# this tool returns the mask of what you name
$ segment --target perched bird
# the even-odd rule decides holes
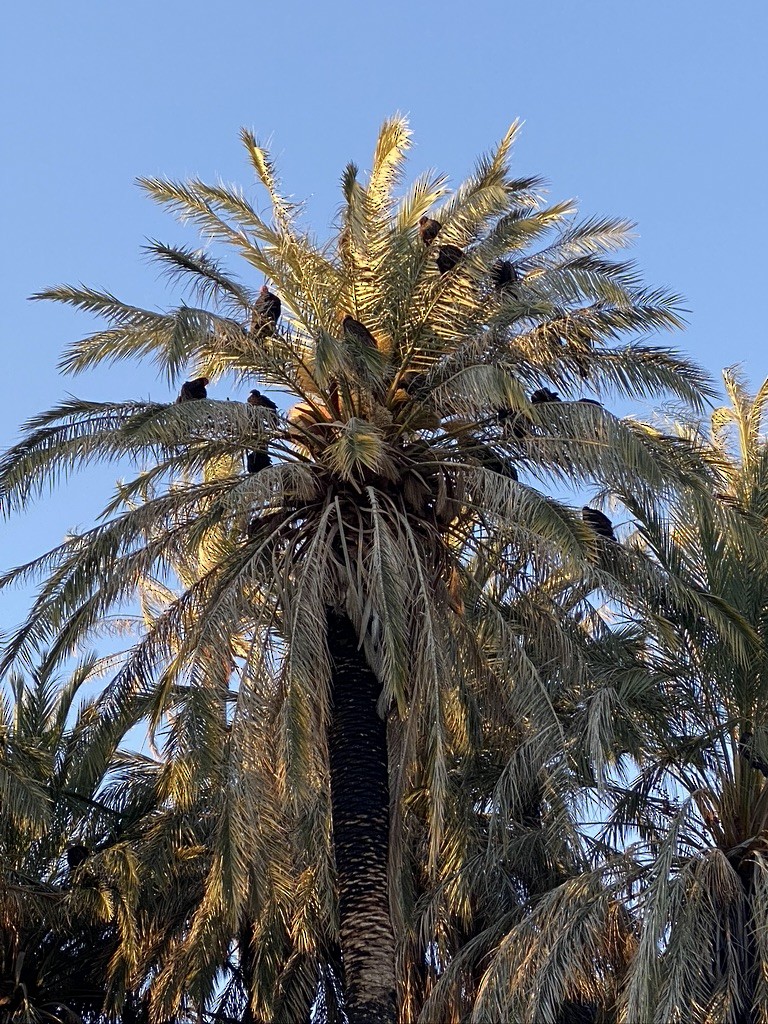
[[[267,409],[276,414],[278,410],[277,406],[273,401],[263,394],[257,389],[252,389],[246,401],[250,406]]]
[[[545,387],[543,387],[532,393],[530,398],[531,404],[543,404],[560,402],[561,400],[558,394]]]
[[[483,464],[485,468],[489,470],[514,481],[518,481],[519,477],[518,472],[510,460],[503,458],[495,453],[491,453],[485,459]]]
[[[599,1019],[599,1009],[596,1003],[567,999],[560,1004],[554,1024],[596,1024]]]
[[[745,730],[741,735],[738,741],[738,750],[739,754],[751,768],[760,772],[766,777],[768,777],[768,763],[763,759],[754,753],[752,747],[753,735],[751,731]]]
[[[247,399],[248,405],[252,408],[258,408],[266,410],[269,421],[276,422],[278,409],[275,403],[257,389],[252,389]],[[271,465],[271,459],[266,450],[259,449],[246,452],[246,466],[248,474],[254,474]]]
[[[422,216],[419,221],[419,231],[420,237],[425,246],[429,246],[437,236],[440,231],[442,226],[440,222],[426,216]]]
[[[176,400],[176,405],[186,401],[206,399],[207,395],[206,385],[209,385],[209,378],[203,376],[183,383],[181,387],[179,395]]]
[[[255,474],[271,465],[272,460],[266,451],[260,450],[255,450],[247,452],[246,461],[246,466],[248,474]]]
[[[74,869],[83,863],[90,855],[90,851],[86,846],[79,844],[73,844],[66,849],[66,857],[69,869]]]
[[[525,439],[531,435],[531,428],[533,425],[528,417],[523,413],[517,410],[505,407],[500,407],[495,410],[497,420],[503,428],[505,432],[510,432],[513,436],[519,440]]]
[[[373,350],[378,350],[376,340],[369,330],[360,322],[347,314],[342,321],[342,329],[346,338],[354,343]]]
[[[426,382],[426,373],[410,370],[403,374],[400,383],[402,389],[412,396],[424,391]]]
[[[436,264],[441,275],[453,270],[463,258],[464,254],[462,250],[456,246],[452,245],[442,245],[437,249]]]
[[[584,380],[588,379],[590,371],[590,365],[588,354],[594,349],[594,340],[589,330],[583,327],[569,327],[566,340],[567,347],[580,376]]]
[[[254,304],[253,309],[254,313],[263,321],[269,321],[276,326],[281,314],[281,301],[278,296],[271,292],[265,284],[260,289],[259,296]]]
[[[611,540],[616,541],[611,520],[601,512],[588,506],[582,507],[582,518],[586,525],[590,527],[597,535]]]
[[[494,289],[498,292],[510,291],[515,284],[520,281],[520,276],[514,264],[508,260],[497,260],[493,265],[491,269],[491,279]]]

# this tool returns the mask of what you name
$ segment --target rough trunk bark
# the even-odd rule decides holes
[[[386,725],[375,709],[381,687],[358,647],[358,635],[346,615],[329,610],[327,618],[328,640],[332,663],[332,719],[329,736],[333,832],[338,884],[341,953],[343,962],[345,1009],[350,1024],[396,1024],[395,979],[395,941],[390,917],[387,878],[389,827],[389,796],[387,758]]]

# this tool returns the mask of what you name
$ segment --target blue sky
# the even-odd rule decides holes
[[[163,305],[172,295],[139,250],[148,237],[180,241],[181,230],[133,186],[137,175],[199,176],[250,182],[236,133],[243,124],[271,142],[287,191],[308,200],[308,216],[322,237],[337,207],[339,174],[350,158],[365,168],[379,122],[397,110],[409,113],[415,136],[413,171],[435,166],[458,180],[517,116],[527,122],[515,158],[520,174],[543,173],[555,198],[578,197],[583,212],[625,215],[639,223],[635,255],[650,283],[668,285],[684,295],[691,327],[676,342],[714,373],[738,360],[755,383],[768,373],[764,352],[764,238],[768,235],[765,47],[768,7],[758,0],[725,5],[691,0],[513,2],[435,3],[395,0],[381,6],[333,0],[324,3],[170,0],[107,3],[41,0],[5,11],[1,49],[4,157],[0,170],[4,198],[3,343],[5,397],[0,407],[0,447],[13,443],[20,422],[69,393],[90,397],[168,396],[149,366],[120,365],[79,379],[60,379],[55,367],[65,342],[89,331],[94,324],[58,307],[27,302],[27,296],[48,284],[83,282],[108,289],[137,304]],[[109,468],[80,477],[21,520],[0,525],[0,567],[16,563],[57,542],[69,526],[84,526],[111,489]],[[0,596],[0,630],[19,620],[27,597]]]

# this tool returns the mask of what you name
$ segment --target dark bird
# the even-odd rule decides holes
[[[248,405],[252,408],[258,408],[266,410],[268,420],[276,423],[277,419],[278,407],[273,401],[257,389],[252,389],[247,399]],[[255,474],[268,467],[272,461],[266,450],[259,449],[246,452],[246,466],[248,474]]]
[[[246,466],[248,474],[255,474],[271,465],[272,460],[266,451],[260,450],[255,450],[247,452],[246,461]]]
[[[440,222],[426,216],[422,216],[419,221],[419,231],[420,237],[425,246],[429,246],[434,240],[440,232],[442,226]]]
[[[462,259],[464,255],[463,251],[455,245],[442,245],[437,249],[436,264],[440,274],[444,274],[454,269]]]
[[[176,405],[186,401],[206,399],[207,395],[206,385],[209,383],[209,378],[203,376],[183,383],[181,387],[179,395],[176,400]]]
[[[346,314],[342,322],[342,329],[344,334],[347,339],[364,347],[374,350],[378,350],[376,340],[369,330],[359,321]]]
[[[560,1004],[554,1024],[597,1024],[599,1017],[598,1007],[595,1003],[572,1000],[568,999]]]
[[[257,389],[252,389],[246,401],[250,406],[267,409],[276,414],[278,410],[277,406],[273,401],[263,394]]]
[[[503,458],[495,453],[491,453],[485,460],[483,464],[485,468],[489,470],[514,481],[518,481],[519,477],[518,473],[511,461]]]
[[[504,407],[495,409],[497,421],[503,428],[505,432],[510,432],[516,439],[521,440],[530,436],[532,424],[530,419],[523,413],[514,409]]]
[[[79,844],[73,844],[66,849],[66,857],[69,869],[74,869],[81,865],[90,855],[90,851],[86,846]]]
[[[254,304],[253,309],[254,313],[263,321],[269,321],[276,327],[281,314],[281,301],[278,296],[271,292],[265,284],[260,289],[259,296]]]
[[[401,377],[400,386],[410,395],[416,395],[425,390],[426,380],[426,373],[410,370]]]
[[[496,292],[502,292],[511,290],[513,285],[519,282],[520,276],[514,264],[508,260],[497,260],[493,265],[491,269],[491,281]]]
[[[597,535],[611,540],[616,541],[611,520],[601,512],[588,506],[582,507],[582,518],[586,525],[590,527]]]
[[[545,387],[543,387],[532,393],[530,398],[531,404],[543,404],[560,402],[561,400],[558,394]]]
[[[752,747],[753,735],[751,731],[745,730],[741,735],[738,741],[738,750],[739,754],[751,768],[761,772],[764,776],[768,778],[768,763],[758,755],[755,754]]]
[[[577,402],[583,404],[588,404],[602,409],[603,407],[601,403],[595,400],[586,398],[577,399]]]

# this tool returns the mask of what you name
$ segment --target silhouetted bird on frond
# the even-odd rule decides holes
[[[66,856],[68,867],[74,869],[81,865],[90,855],[89,849],[85,846],[81,844],[73,844],[66,849]]]
[[[613,525],[610,519],[600,511],[587,506],[582,507],[582,518],[586,525],[590,527],[598,536],[615,541],[617,541],[613,531]]]
[[[510,260],[497,260],[493,265],[491,269],[491,281],[495,290],[498,292],[511,291],[512,287],[519,282],[520,277],[516,267]]]
[[[260,289],[259,296],[253,306],[254,314],[262,320],[271,322],[273,326],[276,326],[281,314],[281,301],[278,296],[271,292],[265,284]]]
[[[419,234],[421,239],[425,246],[429,246],[434,240],[440,232],[442,226],[440,222],[426,216],[422,216],[419,221]]]
[[[441,275],[453,270],[459,263],[462,259],[464,255],[463,251],[455,245],[442,245],[437,249],[436,262],[437,268]]]
[[[531,436],[532,421],[521,411],[506,407],[500,407],[495,410],[496,418],[498,422],[505,432],[511,433],[516,439],[521,440]]]
[[[510,460],[501,456],[492,449],[488,448],[482,454],[482,467],[514,481],[518,481],[519,477],[516,469]]]
[[[252,389],[247,399],[249,406],[267,409],[276,414],[278,410],[277,405],[265,395],[257,389]]]
[[[271,465],[272,461],[266,451],[257,450],[247,452],[246,461],[246,466],[248,474],[255,474]]]
[[[543,404],[560,402],[561,400],[558,394],[545,387],[535,390],[531,395],[530,400],[532,404]]]
[[[248,405],[252,408],[259,408],[267,411],[267,419],[272,424],[277,422],[278,407],[273,401],[257,389],[252,389],[247,399]],[[268,467],[272,461],[266,450],[259,449],[246,452],[246,469],[249,474],[255,474]]]
[[[179,395],[176,400],[176,405],[187,401],[207,399],[207,394],[206,385],[210,384],[209,378],[203,376],[183,383],[181,387]]]

